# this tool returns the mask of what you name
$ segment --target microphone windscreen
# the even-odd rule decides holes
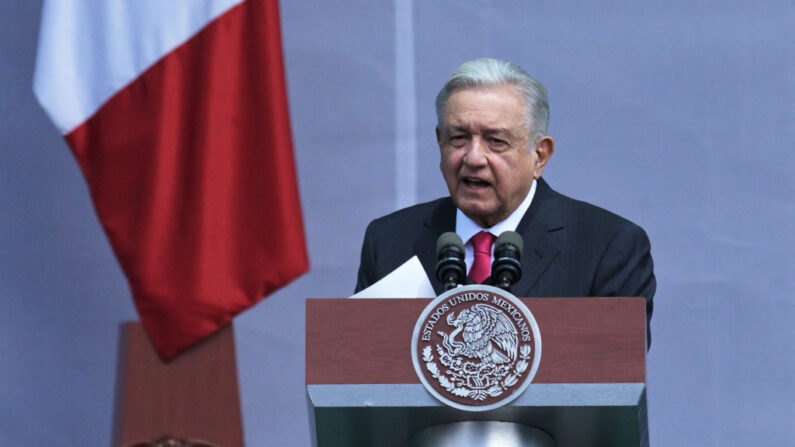
[[[464,250],[464,245],[459,235],[454,232],[445,232],[437,238],[436,251],[437,257],[441,254],[442,250],[446,247],[452,245],[460,249],[463,254]]]
[[[521,258],[523,251],[523,239],[517,232],[513,231],[506,231],[501,233],[495,242],[495,249],[499,247],[504,244],[510,244],[516,247],[518,251],[519,258]]]

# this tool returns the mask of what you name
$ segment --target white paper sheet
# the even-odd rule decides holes
[[[392,272],[374,284],[354,295],[350,298],[434,298],[436,294],[417,256],[414,256]]]

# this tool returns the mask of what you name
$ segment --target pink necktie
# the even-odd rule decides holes
[[[495,239],[495,236],[485,231],[481,231],[474,235],[471,239],[474,250],[474,261],[469,273],[469,275],[476,283],[480,283],[490,276],[491,252],[491,246]]]

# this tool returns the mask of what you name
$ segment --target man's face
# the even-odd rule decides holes
[[[441,169],[453,202],[465,214],[483,227],[490,227],[508,217],[521,203],[531,187],[532,179],[540,177],[549,154],[534,149],[528,150],[529,137],[525,123],[523,100],[511,86],[464,89],[456,91],[449,97],[443,116],[443,121],[436,130],[441,154]],[[538,145],[551,144],[551,139],[545,138]]]

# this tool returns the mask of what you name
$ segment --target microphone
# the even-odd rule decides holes
[[[495,240],[494,259],[492,265],[491,280],[493,284],[506,291],[510,292],[511,285],[517,282],[521,277],[521,266],[520,261],[523,249],[523,239],[517,232],[511,231],[505,231]]]
[[[463,243],[459,235],[453,232],[445,232],[437,239],[436,250],[438,260],[436,268],[436,273],[437,279],[445,285],[445,290],[450,290],[463,283],[466,274],[465,251]]]

